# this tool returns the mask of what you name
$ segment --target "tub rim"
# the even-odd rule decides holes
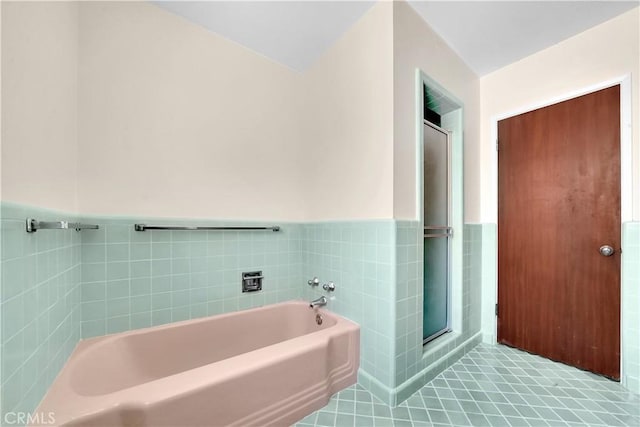
[[[317,312],[335,318],[335,323],[329,327],[217,361],[170,375],[103,394],[87,395],[78,393],[72,383],[72,363],[80,357],[85,357],[96,349],[125,336],[134,336],[156,330],[171,329],[191,324],[204,322],[214,317],[228,317],[241,316],[243,312],[255,310],[261,311],[285,305],[296,305],[308,307],[308,302],[301,300],[291,300],[282,302],[226,313],[164,324],[87,339],[79,342],[38,407],[37,411],[46,412],[50,406],[56,413],[56,418],[65,423],[77,421],[95,414],[99,411],[118,408],[143,408],[153,403],[172,399],[179,395],[197,392],[212,384],[208,372],[215,373],[217,381],[228,381],[247,372],[227,368],[241,363],[250,370],[256,370],[295,355],[318,348],[326,347],[337,326],[347,332],[357,331],[359,337],[360,326],[354,322],[328,310],[324,307],[312,309]],[[73,396],[73,406],[63,404],[68,396]]]

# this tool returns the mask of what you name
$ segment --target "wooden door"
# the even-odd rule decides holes
[[[620,215],[620,86],[603,90],[503,120],[498,123],[498,204],[498,342],[619,380],[620,344],[620,251],[621,244]],[[598,250],[603,245],[609,245],[616,250],[612,256],[604,256]]]

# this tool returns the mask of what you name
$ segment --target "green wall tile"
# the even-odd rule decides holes
[[[109,281],[120,280],[129,278],[129,266],[130,266],[129,262],[124,261],[120,262],[108,262],[106,265],[106,279]]]
[[[115,244],[106,244],[106,258],[107,262],[125,261],[129,260],[129,243],[117,243]]]
[[[2,316],[3,339],[30,330],[31,320],[23,319],[7,327],[7,319],[19,318],[18,307],[27,290],[20,288],[23,283],[32,283],[30,298],[37,300],[37,310],[30,313],[39,329],[51,330],[50,319],[70,337],[55,338],[53,348],[82,337],[89,337],[258,306],[294,298],[316,299],[324,291],[309,288],[305,282],[313,276],[336,283],[337,289],[328,305],[330,309],[361,324],[362,367],[372,379],[368,382],[378,393],[386,387],[390,389],[422,368],[421,346],[413,345],[422,321],[415,311],[421,296],[419,223],[410,221],[377,220],[295,224],[283,222],[281,233],[247,232],[134,232],[134,222],[155,222],[150,219],[88,218],[86,222],[100,223],[100,230],[86,230],[81,233],[43,233],[29,235],[17,231],[23,223],[24,210],[14,209],[17,216],[11,225],[16,231],[6,236],[21,240],[7,252],[3,261]],[[48,350],[34,349],[32,340],[26,349],[34,353],[30,363],[44,364],[39,387],[43,394],[48,385],[46,379],[53,379],[73,346],[52,363],[46,363]],[[261,270],[265,274],[264,290],[257,294],[241,294],[241,271]],[[465,286],[469,286],[481,265],[474,257],[482,234],[476,239],[469,239],[465,246]],[[33,398],[20,388],[20,402],[7,402],[14,406]],[[475,294],[467,289],[465,301],[473,301]],[[225,222],[206,220],[197,223],[219,225]],[[14,377],[9,384],[15,388],[23,387]],[[16,378],[23,374],[9,364]],[[184,221],[167,222],[195,224],[196,220]],[[59,302],[70,295],[71,304]],[[69,310],[78,312],[73,320]],[[472,226],[465,234],[474,235]],[[3,369],[2,378],[8,380]]]
[[[112,224],[108,224],[104,227],[106,235],[106,243],[128,243],[130,240],[130,231],[133,228],[129,225]]]
[[[106,305],[106,315],[108,318],[129,315],[131,311],[131,302],[129,298],[118,298],[107,300]],[[107,330],[109,327],[107,324]]]
[[[132,261],[130,264],[130,276],[132,279],[136,278],[151,277],[151,262],[147,260],[148,261]]]
[[[82,321],[97,320],[106,318],[106,301],[94,301],[92,302],[84,302],[81,304],[82,312],[81,310]]]
[[[152,302],[151,298],[147,295],[140,296],[132,296],[130,300],[130,304],[131,314],[133,315],[134,313],[138,314],[146,312],[151,311],[152,307]]]
[[[105,283],[106,291],[106,299],[108,300],[121,298],[130,296],[130,284],[129,279],[124,279],[122,280],[109,281]]]
[[[171,306],[171,295],[170,291],[165,293],[155,294],[152,295],[152,310],[156,311],[161,310],[169,309]]]
[[[151,311],[145,311],[138,313],[131,313],[130,323],[131,329],[136,329],[149,327],[152,325],[151,320]]]
[[[163,309],[161,310],[156,310],[152,311],[152,325],[155,326],[168,323],[171,322],[171,310],[169,309]]]
[[[106,333],[108,334],[121,332],[126,331],[130,329],[130,320],[129,316],[120,316],[118,317],[113,317],[107,318],[106,323]]]
[[[2,202],[0,226],[2,230],[2,280],[0,288],[0,316],[2,327],[0,355],[3,367],[0,371],[1,405],[3,413],[18,410],[31,411],[43,396],[61,366],[69,355],[80,335],[80,320],[70,314],[79,312],[81,269],[81,234],[72,230],[43,230],[30,234],[25,232],[25,218],[30,217],[45,221],[64,220],[76,220],[73,214]]]
[[[151,293],[151,282],[152,284],[151,278],[147,277],[140,278],[132,278],[130,282],[130,291],[132,298],[133,296],[150,295]]]
[[[81,325],[81,333],[83,338],[87,338],[104,335],[106,332],[106,319],[101,318],[97,320],[82,320]]]
[[[90,282],[97,282],[106,280],[106,268],[104,263],[82,263],[82,279],[83,283]]]
[[[102,301],[106,299],[106,282],[91,282],[83,285],[81,290],[82,296],[82,301],[89,302],[98,301]]]
[[[163,292],[167,292],[171,290],[171,276],[160,276],[158,277],[151,277],[151,290],[152,294],[162,293]]]

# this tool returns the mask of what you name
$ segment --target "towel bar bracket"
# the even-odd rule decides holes
[[[34,233],[38,230],[43,229],[74,229],[78,231],[85,229],[99,229],[99,225],[85,224],[80,223],[65,221],[39,221],[33,218],[26,218],[26,233]]]

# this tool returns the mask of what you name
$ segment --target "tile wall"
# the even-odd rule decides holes
[[[623,263],[622,278],[622,304],[621,309],[623,314],[621,328],[623,361],[622,359],[623,383],[630,391],[640,394],[640,222],[628,222],[623,224],[623,250],[622,259]]]
[[[337,289],[330,295],[329,309],[357,322],[361,327],[361,380],[367,388],[391,388],[394,383],[394,367],[393,353],[394,349],[395,253],[395,221],[390,220],[374,221],[328,222],[307,224],[303,226],[303,246],[304,268],[306,280],[316,276],[324,283],[334,281]],[[320,287],[313,289],[305,285],[307,298],[312,299],[325,294]]]
[[[339,222],[304,225],[303,234],[304,266],[308,279],[318,275],[322,283],[333,280],[336,284],[336,290],[330,303],[330,309],[361,324],[361,369],[359,383],[383,401],[393,405],[399,403],[461,357],[480,341],[480,324],[482,224],[467,224],[464,229],[463,258],[464,267],[461,299],[462,323],[457,331],[449,336],[445,343],[425,350],[422,345],[422,237],[419,221],[383,221]],[[308,288],[306,294],[309,299],[325,294],[322,290]]]
[[[495,305],[497,302],[497,291],[496,287],[497,281],[497,224],[493,223],[482,223],[481,261],[482,305],[482,324],[483,342],[490,344],[496,344],[497,319],[495,315]]]
[[[279,223],[281,232],[262,231],[232,232],[206,231],[134,231],[133,223],[225,225],[222,221],[173,220],[141,218],[83,217],[81,221],[100,225],[100,230],[68,231],[41,231],[31,235],[24,232],[24,217],[31,216],[60,220],[62,214],[17,207],[6,207],[3,212],[2,360],[3,408],[33,409],[79,339],[236,310],[297,298],[314,299],[321,295],[330,296],[328,308],[361,324],[361,384],[389,404],[399,403],[418,387],[459,358],[476,343],[468,341],[479,329],[480,293],[482,225],[467,224],[464,231],[463,327],[444,345],[424,352],[421,342],[422,296],[422,241],[418,222],[387,220],[308,223]],[[262,271],[265,277],[263,292],[242,294],[241,288],[242,271]],[[336,291],[332,294],[307,286],[307,280],[317,275],[323,283],[335,281]],[[29,375],[38,375],[38,381],[33,381]],[[45,364],[33,370],[34,363]],[[35,308],[26,302],[37,301]]]
[[[82,310],[81,333],[84,338],[151,326],[269,304],[301,297],[306,282],[302,274],[302,225],[290,223],[279,223],[282,231],[172,231],[156,230],[140,232],[134,230],[133,223],[216,226],[231,225],[220,221],[202,220],[179,221],[130,219],[86,218],[85,221],[101,224],[101,230],[83,233],[82,246]],[[241,293],[241,272],[261,271],[265,277],[262,292]],[[233,225],[258,225],[234,221]]]
[[[397,288],[396,309],[397,313],[396,334],[396,361],[395,384],[400,385],[420,370],[419,366],[422,353],[422,323],[423,305],[422,266],[422,237],[420,231],[420,223],[416,221],[397,221]]]
[[[1,346],[0,359],[2,363],[0,380],[3,417],[10,412],[31,412],[41,399],[79,340],[80,318],[81,233],[71,230],[41,230],[28,235],[25,230],[25,220],[27,216],[42,220],[74,220],[69,214],[21,206],[3,202],[1,206],[2,257],[1,262],[2,285],[0,291]]]
[[[423,280],[422,263],[423,247],[420,223],[416,221],[398,221],[397,264],[397,280],[398,296],[397,301],[395,390],[392,391],[391,404],[397,404],[401,402],[473,348],[481,339],[480,329],[481,309],[481,278],[482,224],[465,224],[463,232],[463,271],[461,299],[460,303],[462,322],[453,331],[437,339],[424,348],[422,344]]]

